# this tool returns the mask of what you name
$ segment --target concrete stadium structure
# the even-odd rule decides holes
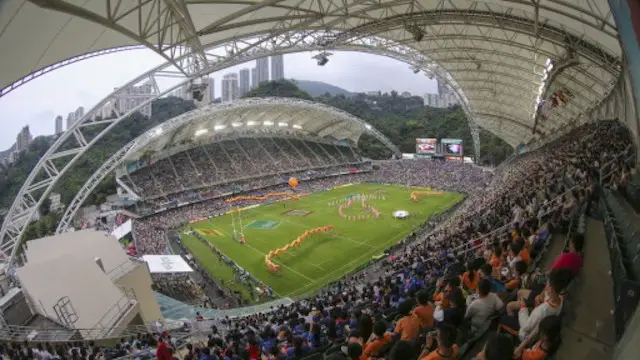
[[[321,57],[334,50],[365,52],[386,56],[405,62],[418,74],[438,79],[452,89],[468,117],[477,155],[480,149],[478,127],[491,131],[513,146],[524,144],[531,150],[554,139],[580,124],[599,119],[617,119],[628,126],[637,144],[640,125],[636,105],[628,58],[620,44],[617,24],[607,0],[554,1],[550,0],[515,1],[419,0],[275,1],[249,2],[242,0],[154,0],[135,2],[89,0],[85,2],[20,0],[2,3],[0,19],[0,47],[13,50],[0,57],[0,96],[45,73],[92,56],[144,46],[158,53],[166,62],[123,85],[100,102],[57,139],[30,174],[8,213],[0,231],[0,253],[7,270],[11,268],[20,238],[39,207],[62,176],[103,136],[152,99],[126,113],[118,113],[115,119],[97,120],[93,115],[122,92],[151,80],[157,87],[157,97],[161,97],[184,85],[197,89],[204,75],[265,56],[310,51]],[[568,104],[541,117],[537,104],[562,88],[574,95]],[[101,169],[101,175],[111,169],[135,147],[134,143],[116,153]],[[97,125],[103,128],[96,136],[88,137],[86,131]],[[163,78],[180,79],[171,86],[161,86]],[[95,177],[84,188],[91,189],[101,178]],[[60,231],[68,226],[71,214],[59,226]]]

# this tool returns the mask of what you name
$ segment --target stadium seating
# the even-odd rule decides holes
[[[585,217],[594,195],[599,194],[599,211],[605,222],[613,266],[616,294],[621,294],[637,284],[637,230],[634,224],[624,221],[615,194],[597,187],[602,179],[611,190],[625,179],[622,152],[630,146],[628,131],[616,122],[606,121],[584,125],[548,145],[515,158],[494,177],[477,167],[449,162],[418,161],[396,161],[382,162],[355,174],[339,173],[340,165],[359,159],[340,147],[289,139],[244,139],[205,146],[171,156],[130,175],[149,198],[180,187],[183,199],[187,187],[198,186],[194,202],[184,206],[176,206],[134,221],[134,232],[138,253],[160,254],[168,251],[167,231],[192,219],[209,216],[225,210],[224,197],[215,195],[231,188],[249,195],[289,190],[280,176],[264,176],[245,182],[208,186],[212,179],[230,179],[250,175],[250,171],[268,171],[267,167],[250,160],[267,150],[273,157],[260,159],[279,169],[303,169],[305,191],[316,191],[347,183],[371,181],[433,187],[468,193],[468,199],[440,222],[432,221],[413,238],[390,251],[394,256],[381,259],[377,264],[334,282],[314,296],[263,312],[232,319],[218,319],[218,326],[210,332],[208,342],[185,349],[179,356],[190,359],[213,356],[230,358],[315,359],[330,353],[331,358],[369,359],[372,354],[387,359],[418,359],[420,352],[427,353],[425,337],[432,329],[433,321],[422,322],[423,316],[433,316],[441,335],[453,326],[458,334],[456,341],[460,354],[472,355],[480,349],[495,326],[509,311],[492,314],[484,327],[468,332],[464,314],[465,304],[458,301],[458,294],[474,295],[468,272],[508,289],[499,293],[505,304],[517,297],[519,290],[528,289],[535,293],[549,269],[540,265],[557,233],[567,234],[568,243],[561,245],[580,257],[573,242],[585,231]],[[558,279],[559,293],[564,298],[559,319],[570,313],[572,288],[568,279],[558,277],[571,269],[554,261],[549,278]],[[125,339],[117,350],[138,357],[143,349],[131,345],[132,341]],[[519,279],[511,264],[531,262]],[[603,180],[600,175],[600,164],[609,164],[611,170]],[[18,351],[35,351],[41,345],[21,344]],[[415,299],[423,299],[425,292],[432,305],[418,305]],[[308,171],[321,165],[330,168],[333,163],[333,171]],[[197,326],[199,319],[185,322],[185,326]],[[443,338],[439,350],[450,351]],[[632,305],[620,304],[626,315]],[[13,354],[17,350],[4,348],[2,353]],[[176,201],[177,197],[165,197],[162,201]],[[157,339],[146,341],[152,349]]]
[[[153,198],[169,195],[177,192],[201,188],[216,184],[222,184],[241,179],[254,178],[270,174],[281,174],[303,169],[320,168],[358,163],[362,161],[351,148],[322,142],[290,138],[239,138],[232,140],[227,140],[203,146],[198,146],[158,160],[147,166],[138,169],[122,179],[126,184],[146,198]]]

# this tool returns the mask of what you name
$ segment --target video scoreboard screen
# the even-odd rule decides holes
[[[458,157],[462,157],[464,153],[463,150],[462,139],[441,139],[441,143],[443,147],[443,152],[446,157],[446,155]]]
[[[433,138],[417,138],[416,141],[416,154],[435,154],[436,152],[437,139]]]

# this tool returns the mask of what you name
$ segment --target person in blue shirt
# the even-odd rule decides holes
[[[311,348],[317,348],[323,346],[322,336],[321,332],[321,328],[319,324],[318,323],[314,323],[313,325],[312,323],[310,330],[307,335],[306,339]]]
[[[505,285],[499,280],[492,277],[493,266],[487,263],[482,266],[478,272],[480,279],[488,279],[491,283],[491,293],[500,293],[505,292]]]
[[[288,360],[300,359],[310,352],[309,347],[305,344],[304,339],[298,336],[294,336],[292,343],[292,346],[283,349],[286,355],[285,359]]]
[[[268,353],[272,346],[276,344],[277,344],[277,342],[276,335],[273,329],[269,326],[267,326],[264,331],[261,335],[260,338],[261,338],[260,345],[261,348],[263,353]]]

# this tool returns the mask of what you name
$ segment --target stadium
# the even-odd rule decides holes
[[[640,7],[626,0],[536,1],[235,1],[156,0],[135,2],[90,0],[85,2],[16,0],[0,4],[0,46],[11,51],[0,57],[0,100],[25,84],[84,59],[140,48],[153,50],[166,61],[115,89],[54,140],[24,181],[4,219],[0,233],[1,290],[0,355],[12,358],[67,358],[364,359],[636,359],[640,336],[638,230],[640,180],[636,171],[640,97]],[[387,135],[363,118],[320,102],[282,97],[248,98],[218,105],[204,102],[208,74],[269,56],[308,52],[322,71],[335,51],[377,54],[408,64],[419,80],[436,79],[446,87],[466,116],[473,143],[427,134],[416,140],[416,153],[407,158]],[[64,210],[53,235],[25,241],[25,234],[51,193],[97,144],[117,130],[140,125],[152,102],[170,96],[184,89],[194,109],[147,127],[94,170]],[[494,169],[463,161],[464,148],[471,147],[477,161],[482,157],[481,131],[491,132],[513,148],[513,154]],[[82,205],[111,176],[117,184],[119,201],[93,221],[79,221]],[[358,145],[363,137],[374,138],[390,157],[367,159]],[[127,101],[126,112],[112,106]]]

